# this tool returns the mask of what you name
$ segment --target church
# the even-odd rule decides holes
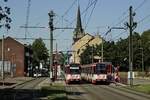
[[[92,46],[98,45],[102,43],[102,38],[98,34],[94,36],[88,33],[86,33],[82,27],[82,24],[80,11],[80,7],[78,5],[77,15],[77,19],[76,26],[73,33],[73,38],[72,51],[73,51],[72,53],[71,62],[78,63],[80,63],[80,56],[86,48],[87,45]],[[101,58],[96,56],[94,57],[97,57],[99,59]]]

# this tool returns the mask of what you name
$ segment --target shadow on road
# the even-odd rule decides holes
[[[83,80],[79,82],[71,82],[68,84],[66,85],[83,85],[87,84],[100,85],[110,85],[111,83],[112,82],[107,82],[101,81],[94,84],[88,81]]]
[[[57,94],[57,95],[62,94],[66,94],[66,91],[60,90],[58,90],[54,89],[56,90],[44,89],[38,90],[40,89],[33,89],[35,90],[31,89],[0,89],[0,100],[42,100],[42,98],[48,98],[46,97],[51,96]],[[62,97],[55,96],[57,97],[54,97],[50,100],[66,100],[68,99],[64,96],[60,96]]]

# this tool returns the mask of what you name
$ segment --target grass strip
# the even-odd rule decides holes
[[[145,93],[150,94],[150,84],[139,84],[141,85],[136,85],[132,87],[133,90]]]
[[[67,98],[65,88],[63,85],[59,84],[55,84],[51,86],[46,86],[42,87],[41,92],[43,95],[43,96],[48,98],[48,100],[67,100]]]

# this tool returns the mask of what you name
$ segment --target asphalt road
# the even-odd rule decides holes
[[[66,90],[68,91],[68,95],[67,95],[69,99],[70,100],[150,100],[150,95],[146,95],[141,93],[132,91],[127,89],[121,88],[123,87],[115,86],[114,84],[108,85],[100,85],[84,84],[71,84],[66,86]]]

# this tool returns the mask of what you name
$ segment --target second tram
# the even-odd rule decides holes
[[[106,82],[108,84],[112,82],[113,82],[114,78],[114,69],[111,63],[112,62],[103,62],[101,63],[96,63],[92,64],[84,65],[81,67],[82,73],[81,75],[83,79],[92,83],[95,84],[98,82]]]

